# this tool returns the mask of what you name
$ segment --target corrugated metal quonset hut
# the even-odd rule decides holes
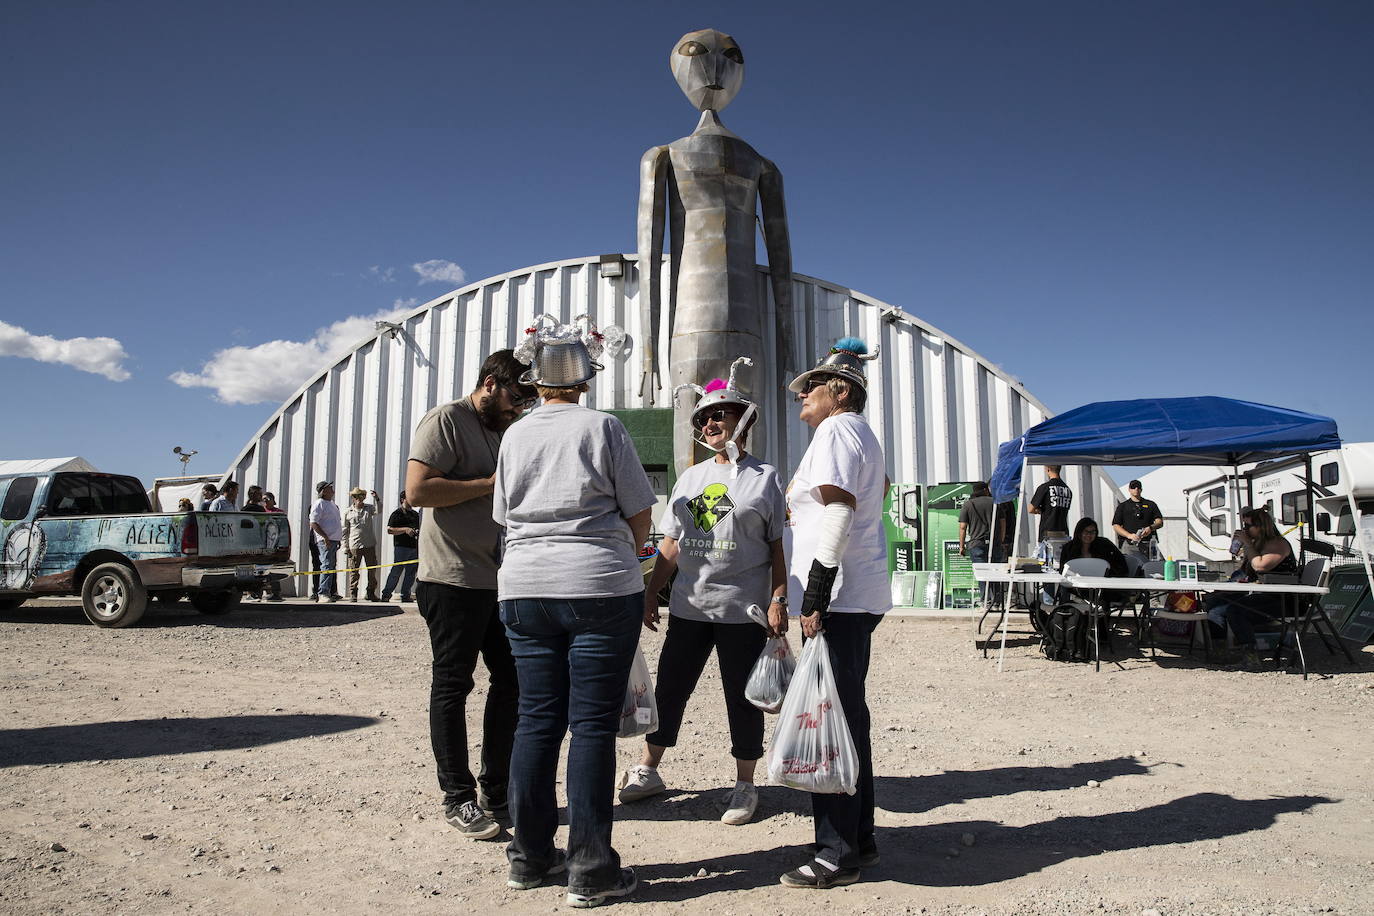
[[[315,480],[335,480],[341,494],[356,484],[380,492],[382,519],[396,506],[414,426],[429,408],[471,392],[483,358],[493,350],[514,346],[535,315],[546,312],[566,322],[585,312],[600,327],[619,325],[629,334],[629,345],[597,375],[583,404],[620,415],[634,438],[642,460],[665,496],[672,483],[671,391],[665,386],[651,409],[640,392],[640,358],[634,343],[640,332],[637,257],[613,254],[547,263],[484,279],[432,300],[405,317],[397,334],[382,329],[303,385],[246,444],[228,473],[245,486],[256,483],[275,493],[293,524],[296,567],[308,570],[307,518]],[[854,335],[882,348],[881,358],[869,364],[869,398],[865,414],[883,443],[889,477],[895,483],[929,484],[987,479],[993,470],[998,445],[1051,415],[1022,385],[968,347],[904,310],[839,285],[795,273],[793,281],[794,346],[789,365],[763,367],[757,379],[776,378],[779,385],[756,384],[763,418],[754,449],[787,477],[808,444],[811,430],[798,419],[796,404],[780,382],[788,373],[811,367],[824,348],[843,335]],[[1086,513],[1102,521],[1122,495],[1100,468],[1065,468],[1065,478],[1075,491],[1074,518]],[[765,353],[774,349],[775,310],[766,267],[757,267],[759,301],[767,302]],[[390,562],[391,538],[382,536],[381,563]],[[668,352],[668,322],[663,321],[659,353]]]

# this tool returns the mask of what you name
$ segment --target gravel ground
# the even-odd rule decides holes
[[[759,819],[736,829],[717,822],[733,777],[718,676],[708,671],[689,710],[682,743],[665,760],[666,796],[617,809],[616,846],[641,879],[641,889],[619,907],[645,912],[777,913],[820,905],[841,912],[960,914],[1374,913],[1371,771],[1374,647],[1366,647],[1354,670],[1315,645],[1315,675],[1223,670],[1169,653],[1154,661],[1131,650],[1104,670],[1045,661],[1026,639],[1011,639],[1005,672],[977,653],[967,621],[890,619],[879,628],[870,680],[882,862],[857,885],[822,893],[783,889],[777,875],[802,861],[811,837],[807,796],[782,787],[763,786]],[[141,626],[124,632],[94,629],[70,601],[45,601],[0,615],[6,661],[1,678],[0,913],[444,913],[479,905],[514,913],[559,911],[565,889],[506,890],[503,844],[463,840],[440,816],[427,730],[428,642],[414,606],[246,605],[228,618],[205,618],[184,605],[151,611]],[[621,766],[634,762],[635,742],[621,741]],[[644,634],[652,665],[662,636]],[[481,675],[470,709],[477,713],[486,687]]]

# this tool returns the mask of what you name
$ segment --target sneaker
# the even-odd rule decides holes
[[[817,858],[812,861],[782,875],[779,882],[784,886],[794,888],[823,889],[854,884],[860,879],[860,870],[856,868],[845,869],[833,867]]]
[[[473,801],[469,801],[453,806],[445,806],[444,815],[447,822],[465,836],[474,839],[489,839],[498,835],[502,828]]]
[[[513,869],[508,874],[507,887],[518,890],[528,890],[540,886],[548,876],[562,873],[566,871],[566,852],[561,849],[554,849],[554,862],[542,874],[535,876],[518,876]]]
[[[721,818],[721,822],[728,825],[736,826],[748,823],[754,816],[758,802],[758,793],[755,784],[737,781],[731,794],[728,806]]]
[[[390,593],[386,593],[384,592],[379,600],[383,603],[387,603],[391,602],[392,598]]]
[[[870,868],[878,866],[881,860],[880,854],[875,843],[865,848],[861,843],[856,866],[857,868]],[[807,846],[808,851],[814,856],[817,850],[814,843]]]
[[[365,599],[367,602],[377,603],[381,600],[375,595],[367,595]]]
[[[397,600],[402,603],[413,603],[413,598],[409,595],[401,595]]]
[[[656,768],[643,765],[632,766],[623,776],[618,796],[621,803],[633,802],[665,791],[666,787]]]
[[[284,600],[282,596],[278,595],[270,595],[263,600],[274,603],[281,602]]]
[[[613,898],[623,897],[632,893],[637,887],[637,880],[633,868],[625,868],[621,870],[620,880],[615,887],[588,893],[569,891],[565,900],[571,906],[577,908],[588,908],[598,906]]]
[[[343,600],[340,595],[329,595],[327,598],[328,603],[335,603],[339,602]]]

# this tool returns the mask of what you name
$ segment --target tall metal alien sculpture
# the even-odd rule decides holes
[[[660,384],[657,345],[662,302],[661,270],[665,217],[669,228],[670,275],[668,304],[670,381],[672,387],[726,376],[731,362],[743,355],[778,374],[760,373],[761,384],[779,383],[790,341],[791,256],[781,175],[776,166],[721,124],[718,114],[738,94],[744,75],[743,55],[733,37],[707,28],[683,35],[670,55],[670,67],[682,91],[703,114],[690,136],[648,150],[641,159],[637,244],[639,260],[643,339],[643,378],[640,387],[651,405]],[[755,253],[756,212],[760,209],[777,315],[777,359],[763,358],[764,302],[760,302]],[[678,406],[674,426],[674,457],[679,473],[695,461],[689,403]],[[755,440],[751,452],[763,444]]]

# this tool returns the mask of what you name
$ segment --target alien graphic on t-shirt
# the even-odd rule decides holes
[[[711,531],[716,525],[733,511],[734,505],[728,494],[728,487],[721,483],[715,483],[707,486],[700,495],[689,500],[686,506],[692,515],[696,528],[703,533]]]

